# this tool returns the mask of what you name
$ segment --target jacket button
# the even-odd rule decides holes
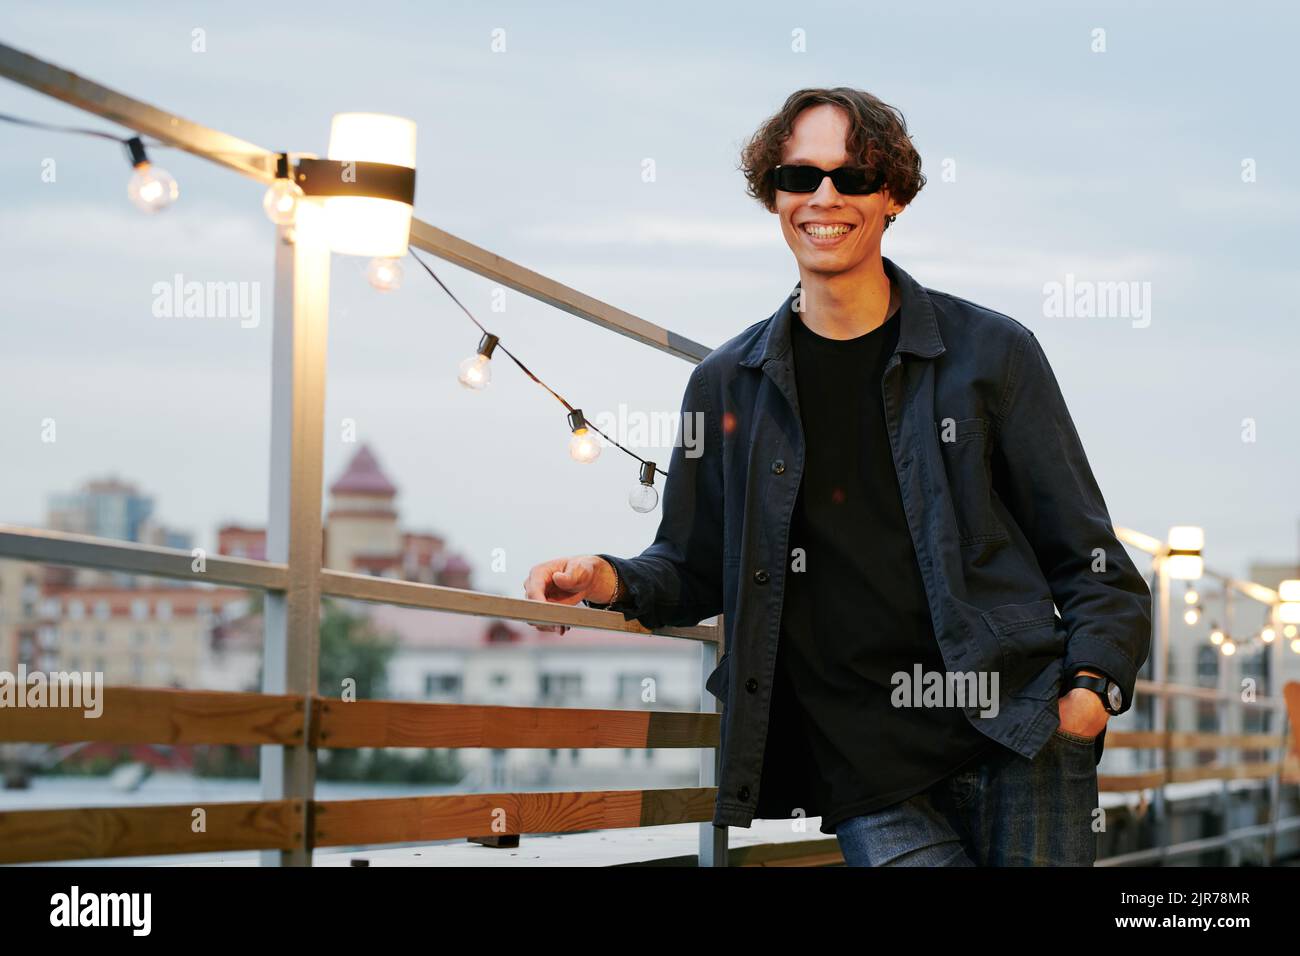
[[[764,569],[759,569],[753,573],[753,580],[760,585],[765,585],[769,579],[769,573]]]
[[[748,801],[750,796],[750,789],[746,786],[742,786],[738,792],[738,796],[741,801]]]
[[[774,474],[781,475],[785,470],[785,462],[781,459],[775,459],[772,464],[771,469]]]
[[[752,693],[756,692],[758,685],[757,679],[749,678],[746,682],[746,688],[748,692]]]

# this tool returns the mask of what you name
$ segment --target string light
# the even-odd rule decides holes
[[[303,196],[303,190],[293,180],[287,153],[278,153],[276,163],[275,179],[265,192],[262,203],[264,212],[273,223],[279,226],[291,225],[295,218],[299,202]]]
[[[1224,656],[1233,656],[1236,652],[1236,646],[1234,642],[1231,638],[1225,638],[1220,646],[1221,652]]]
[[[367,269],[367,277],[370,285],[379,291],[386,292],[395,291],[400,287],[403,273],[400,261],[395,258],[376,257],[370,260]]]
[[[138,136],[127,139],[125,143],[134,172],[128,183],[128,198],[141,210],[151,214],[156,213],[170,206],[179,197],[179,188],[174,178],[165,170],[151,163],[147,155],[142,139]]]
[[[1219,628],[1217,624],[1212,624],[1209,639],[1213,645],[1220,645],[1224,642],[1225,638],[1224,632]]]
[[[1201,610],[1198,605],[1189,608],[1185,611],[1184,618],[1185,622],[1189,625],[1194,625],[1198,623],[1201,615]]]
[[[161,211],[171,205],[179,197],[179,188],[173,176],[165,170],[155,165],[149,160],[143,139],[138,136],[125,138],[98,130],[45,123],[0,113],[0,120],[22,126],[50,131],[95,137],[121,143],[126,149],[134,171],[128,183],[127,193],[131,202],[141,210],[151,214]]]
[[[472,390],[481,390],[491,383],[491,356],[499,341],[497,336],[484,332],[476,354],[462,361],[459,366],[458,379],[463,386]]]
[[[658,502],[658,493],[653,484],[655,473],[661,473],[667,478],[668,473],[611,438],[593,424],[575,407],[539,378],[500,342],[499,337],[489,332],[444,283],[432,268],[411,248],[409,253],[482,333],[477,353],[459,364],[458,379],[462,385],[473,390],[482,390],[490,381],[490,360],[495,349],[499,348],[527,376],[543,388],[565,407],[570,432],[569,455],[576,461],[589,464],[599,456],[601,449],[597,434],[640,462],[638,486],[629,494],[629,504],[636,512],[645,513],[654,509]]]
[[[646,461],[641,465],[638,484],[629,492],[629,505],[636,511],[640,513],[647,513],[654,510],[660,497],[654,486],[653,481],[656,466],[654,462]]]

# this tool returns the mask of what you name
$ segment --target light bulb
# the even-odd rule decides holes
[[[476,354],[460,362],[458,380],[463,386],[472,390],[481,390],[491,383],[491,363],[487,356],[480,354]]]
[[[1185,613],[1184,617],[1185,621],[1188,625],[1194,625],[1199,621],[1200,613],[1197,608],[1193,607],[1188,609]]]
[[[462,361],[459,366],[458,380],[463,386],[472,390],[481,390],[491,383],[491,356],[500,339],[496,336],[485,332],[481,338],[476,354]]]
[[[1225,639],[1221,646],[1221,651],[1224,656],[1231,656],[1235,654],[1236,648],[1235,643],[1229,639]]]
[[[1210,642],[1216,645],[1221,645],[1225,639],[1224,633],[1216,627],[1211,632],[1209,636]]]
[[[1296,653],[1300,655],[1300,639],[1295,639],[1291,641],[1291,650]]]
[[[573,434],[569,443],[569,453],[574,460],[583,463],[590,463],[598,457],[601,451],[599,442],[587,422],[580,409],[572,409],[568,415],[568,424]]]
[[[1260,636],[1261,640],[1266,644],[1271,643],[1276,639],[1276,631],[1271,627],[1266,626],[1262,630]]]
[[[295,219],[298,203],[303,195],[302,189],[290,179],[277,177],[265,192],[262,205],[267,216],[275,225],[291,225]]]
[[[1191,605],[1197,604],[1199,600],[1198,592],[1194,589],[1188,589],[1184,596],[1185,603]]]
[[[653,485],[638,483],[629,494],[629,503],[633,510],[639,513],[647,513],[653,511],[658,504],[659,496],[657,490]]]
[[[1297,637],[1297,629],[1295,625],[1288,624],[1283,627],[1283,635],[1289,639]]]
[[[569,453],[574,460],[583,463],[589,463],[597,459],[601,451],[600,445],[594,434],[588,429],[584,429],[580,432],[575,432],[572,436],[569,443]]]
[[[654,486],[654,478],[656,470],[655,462],[643,460],[639,470],[639,481],[629,494],[629,503],[632,508],[639,513],[648,513],[656,507],[659,499],[658,493]]]
[[[133,204],[143,211],[150,213],[155,213],[166,208],[178,198],[179,192],[178,186],[174,178],[164,170],[146,162],[135,167],[135,171],[128,184],[128,195]]]
[[[395,258],[376,257],[370,260],[367,270],[367,277],[372,287],[383,292],[394,291],[400,287],[402,276],[402,270],[400,262]]]

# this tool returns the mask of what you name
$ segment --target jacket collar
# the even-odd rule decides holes
[[[907,273],[886,257],[882,257],[883,268],[898,287],[901,296],[899,336],[895,354],[906,352],[925,358],[934,358],[945,351],[939,332],[933,306],[924,289]],[[800,284],[796,285],[782,306],[767,323],[762,333],[755,341],[739,364],[746,367],[760,367],[772,360],[783,359],[790,349],[791,323],[799,320],[794,312],[793,305],[800,293]]]

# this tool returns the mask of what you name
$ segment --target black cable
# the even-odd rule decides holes
[[[408,247],[409,253],[455,303],[483,333],[489,334],[487,329],[460,301],[422,258],[417,255],[413,247]],[[528,377],[548,391],[553,396],[570,412],[575,410],[574,406],[552,389],[528,368],[498,340],[496,347],[506,354]],[[647,460],[628,449],[607,435],[588,419],[584,417],[587,425],[616,447],[643,463]],[[667,478],[669,473],[656,464],[654,470]]]
[[[79,127],[64,126],[25,119],[8,114],[0,113],[0,120],[18,125],[51,131],[91,136],[107,139],[120,143],[125,144],[130,137],[123,137],[102,131]]]

